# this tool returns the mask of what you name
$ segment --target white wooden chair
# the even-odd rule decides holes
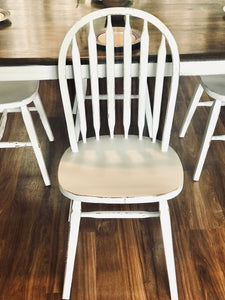
[[[32,146],[43,178],[44,182],[46,186],[50,185],[50,180],[39,144],[37,136],[32,119],[30,111],[36,111],[38,112],[43,125],[47,135],[50,141],[54,140],[53,134],[51,129],[42,104],[40,97],[38,93],[39,81],[17,81],[15,82],[0,82],[0,113],[2,113],[0,124],[0,148],[15,148],[19,147]],[[15,113],[21,111],[23,119],[30,141],[28,142],[16,142],[12,141],[8,142],[1,141],[3,137],[7,119],[7,113]],[[31,103],[33,103],[33,106],[27,106]]]
[[[85,16],[69,30],[62,44],[59,56],[59,81],[70,143],[70,147],[64,153],[59,164],[58,173],[59,186],[62,193],[71,200],[70,217],[70,228],[67,259],[63,292],[63,299],[69,299],[78,237],[80,217],[101,218],[139,218],[160,217],[171,296],[173,300],[178,299],[169,209],[167,201],[175,197],[181,192],[183,184],[183,169],[179,157],[169,144],[177,92],[179,76],[179,56],[176,43],[172,35],[165,25],[155,17],[143,11],[130,8],[106,8]],[[148,26],[150,22],[160,33],[158,57],[153,104],[151,109],[148,94],[147,76],[148,72],[149,34]],[[86,212],[81,209],[81,202],[91,203],[120,204],[146,203],[159,202],[159,212],[141,211],[104,211]],[[170,49],[172,60],[172,75],[170,83],[170,91],[167,98],[168,102],[161,141],[156,138],[160,122],[162,93],[164,78],[164,70],[167,52],[166,47]],[[113,29],[111,25],[111,15],[125,15],[123,64],[118,71],[119,65],[115,63],[114,40]],[[122,74],[124,87],[123,118],[124,135],[114,135],[115,122],[115,78],[118,74]],[[96,36],[94,31],[95,19],[107,17],[106,44],[106,64],[101,64],[97,62]],[[107,102],[109,135],[100,136],[100,124],[99,77],[107,77]],[[138,111],[138,136],[128,134],[131,118],[131,79],[134,75],[139,78]],[[143,28],[140,45],[140,61],[137,69],[132,61],[131,25],[136,22],[140,18],[143,22]],[[73,105],[66,78],[66,61],[72,43],[72,59],[76,90],[77,108],[76,120],[74,122]],[[91,81],[93,122],[95,137],[87,138],[87,124],[84,92],[87,88],[82,86],[90,76]],[[80,62],[79,41],[83,42],[86,35],[89,52],[89,68]],[[146,117],[150,136],[142,136]],[[78,140],[81,132],[82,140]]]
[[[213,76],[204,76],[198,77],[199,83],[194,94],[189,106],[182,124],[179,136],[184,137],[195,111],[198,106],[209,106],[211,107],[208,119],[203,137],[203,139],[198,158],[193,177],[193,181],[198,181],[200,177],[202,170],[206,157],[211,141],[216,140],[225,140],[225,135],[213,135],[217,122],[220,113],[221,107],[225,105],[225,75],[215,75]],[[202,94],[204,91],[214,100],[206,101],[200,101]]]

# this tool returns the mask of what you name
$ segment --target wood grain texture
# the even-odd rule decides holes
[[[59,160],[68,143],[57,81],[41,82],[40,93],[56,138],[52,145],[48,142],[38,118],[34,118],[38,133],[52,181],[52,187],[44,187],[33,153],[28,149],[0,149],[0,169],[0,300],[61,300],[66,253],[69,201],[62,196],[59,190],[56,175]],[[225,279],[225,220],[224,215],[225,207],[224,196],[225,192],[224,183],[225,178],[224,167],[224,142],[212,142],[205,164],[200,181],[192,182],[192,176],[197,155],[208,114],[208,108],[198,108],[185,138],[178,138],[178,134],[187,106],[195,87],[196,82],[195,78],[181,78],[172,139],[173,146],[179,154],[183,163],[185,172],[185,183],[183,191],[180,196],[170,202],[178,285],[180,300],[223,300],[225,293],[224,283]],[[81,223],[71,297],[72,300],[131,300],[169,300],[169,289],[160,228],[158,219],[132,220],[95,220],[83,219]],[[25,137],[26,131],[22,129],[22,119],[10,115],[6,135],[12,139],[19,132],[19,136]],[[218,133],[225,130],[223,123],[225,116],[223,109],[216,129]],[[85,210],[97,209],[95,205],[85,204]],[[149,205],[133,206],[133,209],[146,209]],[[203,100],[209,100],[204,93]],[[118,206],[112,206],[118,211]],[[104,204],[101,209],[106,209]]]
[[[60,45],[66,33],[71,26],[83,16],[95,10],[103,8],[103,5],[99,5],[97,0],[95,1],[79,0],[79,6],[76,0],[53,0],[43,1],[21,0],[0,0],[0,7],[6,10],[9,10],[11,14],[8,20],[0,23],[0,65],[9,65],[14,64],[18,65],[29,64],[57,64]],[[225,58],[225,50],[224,27],[225,25],[223,7],[224,4],[222,0],[206,0],[202,1],[188,0],[181,1],[175,0],[132,0],[130,6],[136,8],[144,10],[153,14],[166,24],[173,34],[178,44],[179,51],[182,60],[194,57],[199,59],[214,58]],[[98,55],[105,55],[103,50],[103,53]],[[85,57],[85,49],[83,54]]]

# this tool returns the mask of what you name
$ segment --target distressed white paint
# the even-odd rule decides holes
[[[0,121],[0,140],[2,139],[4,132],[7,120],[7,111],[5,108],[2,113],[2,115]]]
[[[37,111],[38,113],[46,133],[50,141],[54,141],[54,137],[51,129],[38,92],[39,82],[37,81],[22,81],[18,82],[0,82],[0,113],[4,112],[3,113],[0,129],[1,132],[0,135],[2,139],[6,123],[7,117],[7,113],[22,113],[23,120],[29,137],[30,141],[25,142],[17,141],[9,141],[11,142],[3,141],[0,142],[0,148],[16,148],[21,147],[32,146],[37,159],[38,164],[44,181],[45,185],[50,185],[50,180],[40,147],[31,115],[31,111]],[[29,104],[34,105],[28,107],[28,103]]]
[[[79,202],[73,201],[72,206],[70,212],[70,223],[69,240],[67,253],[67,257],[65,274],[63,290],[63,299],[70,299],[70,292],[73,273],[74,264],[77,245],[79,229],[81,212],[81,203]]]
[[[159,212],[155,212],[139,211],[93,211],[91,212],[83,212],[81,213],[81,217],[92,218],[96,218],[103,219],[101,218],[114,219],[121,219],[121,218],[125,219],[142,218],[159,217]]]
[[[108,16],[107,19],[106,40],[106,62],[107,82],[107,89],[108,103],[107,101],[108,109],[108,122],[110,133],[111,138],[113,138],[114,134],[115,120],[115,81],[114,66],[115,62],[114,51],[114,35],[111,20],[111,16]]]
[[[76,89],[76,97],[78,104],[78,113],[80,117],[80,129],[84,144],[86,142],[86,138],[87,128],[86,120],[85,105],[85,101],[83,93],[83,85],[80,68],[81,68],[80,63],[80,54],[75,36],[73,39],[72,48],[72,58],[74,69],[73,67],[74,76],[74,80],[77,88]],[[72,125],[73,124],[73,120],[71,120]],[[70,105],[70,111],[71,109],[71,103]]]
[[[197,107],[208,106],[206,107],[211,107],[205,130],[203,137],[202,144],[199,153],[196,166],[194,171],[193,180],[198,181],[200,177],[206,157],[211,141],[225,140],[225,135],[213,135],[220,113],[221,107],[225,105],[225,75],[216,75],[214,76],[202,76],[198,78],[199,82],[194,93],[183,121],[180,132],[179,136],[184,137]],[[212,99],[211,101],[200,101],[204,90]]]
[[[97,140],[99,140],[100,124],[100,119],[99,98],[99,85],[98,81],[97,64],[98,64],[97,57],[97,56],[96,35],[94,31],[93,22],[90,22],[90,26],[88,40],[89,55],[90,65],[90,73],[91,89],[92,99],[93,119],[95,133]]]
[[[160,118],[161,108],[163,90],[164,76],[165,65],[166,55],[166,44],[164,35],[162,35],[161,43],[159,49],[158,54],[156,74],[155,85],[154,97],[153,118],[153,130],[152,128],[153,134],[153,142],[156,142],[157,133],[158,131]]]
[[[0,81],[4,81],[39,80],[55,80],[59,78],[58,73],[58,65],[43,65],[30,65],[0,66]],[[197,58],[193,58],[193,60],[183,61],[180,62],[180,76],[190,76],[209,75],[224,74],[225,66],[225,59],[198,60]],[[71,65],[67,65],[65,74],[66,78],[71,79],[73,78],[73,70]],[[155,76],[155,69],[156,63],[149,63],[148,76]],[[165,70],[165,76],[171,76],[171,63],[166,63]],[[116,71],[116,75],[120,76],[122,73],[122,64],[118,64],[115,69]],[[82,73],[86,75],[87,79],[89,75],[88,68],[85,64],[82,68]],[[104,66],[99,66],[99,71],[104,78]],[[133,64],[132,70],[139,65]]]
[[[144,126],[145,122],[145,112],[146,100],[147,80],[147,69],[148,63],[149,43],[148,24],[146,20],[145,19],[141,37],[140,50],[140,58],[139,85],[139,93],[138,114],[138,122],[139,138],[142,139]]]
[[[111,218],[133,218],[160,217],[165,248],[171,295],[173,300],[177,300],[176,280],[173,254],[171,250],[172,239],[167,200],[174,198],[181,192],[183,183],[183,170],[178,156],[169,146],[170,135],[177,93],[179,73],[179,56],[176,43],[168,29],[155,17],[145,12],[129,8],[111,8],[102,10],[98,10],[91,14],[84,17],[70,29],[64,40],[60,51],[59,62],[59,80],[64,108],[67,124],[71,148],[67,149],[60,162],[58,175],[61,193],[73,201],[70,222],[71,227],[68,246],[68,256],[65,276],[63,298],[69,299],[79,227],[80,217]],[[97,82],[97,74],[99,78],[107,77],[107,91],[108,121],[110,133],[110,137],[101,137],[99,141],[88,138],[86,144],[79,142],[79,147],[77,146],[72,112],[66,80],[70,76],[75,76],[76,90],[79,90],[77,96],[78,110],[81,126],[81,132],[85,132],[84,124],[85,116],[84,103],[88,97],[84,97],[82,81],[88,78],[94,78],[94,87]],[[67,51],[74,36],[80,28],[91,22],[89,36],[89,47],[95,44],[94,30],[92,26],[92,20],[100,17],[107,17],[106,40],[106,65],[97,65],[94,50],[90,62],[94,69],[89,71],[89,66],[80,65],[80,59],[77,46],[74,52],[74,74],[70,74],[70,69],[66,64]],[[109,211],[81,212],[81,201],[91,203],[123,204],[160,202],[160,212],[136,211],[119,211],[113,212]],[[162,144],[158,141],[153,142],[148,138],[142,136],[146,117],[150,136],[156,137],[160,112],[161,94],[164,74],[171,76],[171,88],[169,96],[169,104],[166,114],[166,127],[163,132],[163,140]],[[159,52],[158,69],[156,63],[148,63],[149,41],[148,22],[159,28],[171,49],[173,64],[165,62],[165,42],[163,37]],[[126,16],[124,35],[124,59],[122,63],[115,64],[114,44],[114,35],[110,16],[119,14]],[[115,100],[122,95],[115,95],[115,77],[124,77],[124,111],[123,118],[125,136],[114,136],[115,118]],[[129,15],[140,18],[144,20],[143,32],[141,36],[140,63],[131,63],[131,41]],[[138,117],[139,137],[128,136],[131,114],[131,77],[139,77],[139,98]],[[159,91],[155,98],[158,103],[152,113],[147,83],[148,76],[156,76],[156,87]],[[170,172],[169,180],[164,180],[164,186],[162,191],[162,180],[156,180],[156,172],[160,178]],[[99,173],[104,183],[98,180]],[[154,181],[154,185],[148,184]],[[102,99],[102,95],[97,99]],[[88,180],[86,175],[90,176]]]
[[[128,134],[130,125],[131,117],[131,73],[132,53],[132,42],[131,33],[130,20],[128,14],[126,17],[126,22],[124,32],[124,81],[123,86],[124,84],[124,91],[123,112],[123,121],[125,138],[128,138]]]

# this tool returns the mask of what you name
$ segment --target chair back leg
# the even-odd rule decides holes
[[[190,103],[184,119],[183,121],[179,135],[179,137],[183,138],[184,137],[189,126],[192,118],[194,114],[199,102],[201,97],[204,90],[200,83],[196,89],[192,99]]]
[[[7,121],[7,110],[5,110],[7,109],[3,110],[2,115],[0,121],[0,142],[2,138],[5,130],[5,126]]]
[[[46,133],[48,137],[49,141],[54,141],[54,137],[52,131],[47,117],[41,101],[40,98],[39,94],[38,93],[36,97],[33,101],[38,113],[39,113],[40,118]]]
[[[219,116],[221,108],[221,101],[217,100],[214,100],[214,102],[210,110],[210,112],[205,130],[201,147],[199,154],[198,160],[196,166],[194,173],[193,179],[194,181],[198,181],[200,177],[201,173],[205,160],[210,144]]]
[[[27,106],[22,106],[21,109],[23,120],[29,137],[35,154],[37,159],[37,160],[43,179],[46,186],[50,185],[50,181],[49,177],[44,160],[41,149],[39,145],[38,139],[34,126],[33,121],[31,117],[31,114]]]

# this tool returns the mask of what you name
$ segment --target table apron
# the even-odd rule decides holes
[[[53,80],[58,79],[58,69],[57,65],[25,65],[23,66],[0,66],[0,81],[9,81],[32,80]],[[212,75],[219,74],[225,74],[225,60],[212,60],[210,61],[192,61],[180,62],[180,75],[183,76]],[[148,76],[155,76],[156,70],[156,63],[149,63],[150,66],[148,72]],[[117,77],[121,77],[123,71],[122,64],[116,64],[115,75]],[[66,75],[68,79],[73,77],[73,73],[72,68],[69,64],[66,68]],[[89,73],[87,65],[82,65],[83,78],[89,78]],[[166,63],[165,72],[166,76],[170,76],[172,68],[171,67],[171,63]],[[103,64],[99,66],[99,70],[98,70],[100,77],[105,77],[105,68]],[[133,63],[132,68],[132,72],[133,76],[138,75],[138,64]]]

